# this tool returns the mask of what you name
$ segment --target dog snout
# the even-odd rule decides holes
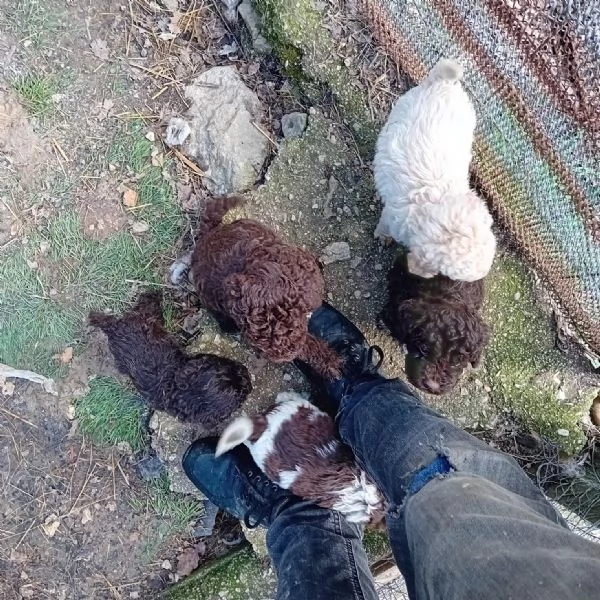
[[[441,389],[440,385],[437,381],[433,379],[427,378],[421,384],[424,389],[429,393],[436,394],[440,393]]]

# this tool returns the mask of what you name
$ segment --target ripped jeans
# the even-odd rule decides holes
[[[600,546],[575,535],[511,457],[491,448],[422,404],[401,381],[381,379],[359,385],[341,404],[338,420],[341,438],[352,447],[362,467],[372,476],[390,505],[386,522],[395,559],[406,581],[410,599],[467,600],[534,600],[599,599],[597,575],[600,571]],[[346,522],[339,514],[302,501],[280,512],[270,526],[266,540],[278,577],[278,599],[320,600],[377,599],[361,540],[361,529]]]

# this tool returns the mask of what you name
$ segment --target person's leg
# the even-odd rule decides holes
[[[289,599],[374,600],[378,598],[368,565],[368,561],[361,540],[361,530],[357,525],[348,523],[339,512],[322,508],[304,501],[293,505],[278,513],[269,527],[267,535],[267,547],[276,570],[278,582],[277,600]]]
[[[513,459],[481,442],[426,406],[400,381],[383,379],[371,359],[373,354],[359,330],[338,311],[325,303],[310,317],[309,332],[326,340],[344,359],[342,379],[332,382],[326,381],[304,364],[297,364],[336,413],[341,437],[353,449],[359,463],[370,474],[390,505],[386,520],[395,558],[404,576],[412,599],[449,599],[568,598],[586,599],[598,597],[594,574],[600,569],[600,545],[588,542],[569,531],[566,524]]]
[[[597,597],[597,586],[592,575],[600,566],[600,545],[588,542],[569,531],[564,521],[512,458],[480,441],[428,408],[402,383],[381,378],[360,384],[341,401],[338,419],[342,439],[352,447],[360,463],[373,478],[390,504],[387,523],[395,558],[405,578],[411,598],[465,599],[470,598],[502,599],[511,597],[557,599],[573,598],[584,599]]]
[[[190,480],[215,504],[248,524],[268,526],[267,547],[275,568],[278,580],[277,599],[320,600],[375,600],[377,596],[361,542],[361,531],[357,526],[350,524],[337,512],[324,509],[292,495],[271,482],[258,469],[246,448],[241,446],[218,458],[214,456],[217,439],[199,440],[190,446],[183,459],[183,468]]]

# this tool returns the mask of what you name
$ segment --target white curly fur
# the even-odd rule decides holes
[[[486,205],[469,186],[469,168],[476,117],[471,101],[460,83],[462,69],[458,63],[443,59],[432,70],[424,81],[398,99],[378,139],[374,165],[375,184],[384,204],[382,214],[375,232],[376,237],[390,237],[409,248],[408,265],[410,271],[423,277],[433,277],[439,273],[456,280],[475,281],[486,276],[493,261],[496,244],[491,228],[492,219]]]

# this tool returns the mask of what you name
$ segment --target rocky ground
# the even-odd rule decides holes
[[[252,373],[254,391],[242,410],[250,414],[268,405],[280,390],[307,392],[306,382],[292,366],[275,366],[255,356],[238,337],[223,334],[192,293],[180,260],[193,245],[195,226],[207,198],[214,194],[242,192],[247,203],[228,218],[247,214],[270,225],[288,239],[311,250],[324,261],[329,300],[348,315],[385,353],[384,371],[390,376],[402,375],[403,350],[374,324],[385,297],[385,277],[396,250],[380,246],[371,236],[380,211],[369,170],[374,137],[390,103],[408,85],[349,12],[340,13],[338,4],[301,2],[293,9],[275,0],[258,2],[259,14],[246,1],[237,9],[194,0],[134,1],[126,5],[106,0],[86,6],[68,1],[0,0],[0,50],[5,58],[0,71],[0,275],[6,284],[0,295],[0,362],[55,378],[56,396],[37,384],[6,378],[0,399],[0,445],[5,465],[0,484],[0,587],[2,598],[148,598],[168,588],[173,598],[263,598],[271,596],[275,579],[264,558],[264,540],[253,534],[254,551],[244,545],[238,524],[216,514],[181,473],[180,458],[187,444],[202,433],[163,414],[148,415],[116,371],[102,335],[85,328],[85,315],[90,308],[119,310],[144,287],[158,284],[165,292],[165,315],[170,328],[194,351],[210,351],[243,361]],[[487,284],[486,316],[494,331],[482,368],[467,373],[452,395],[424,399],[463,426],[485,432],[488,440],[512,451],[525,433],[536,445],[542,435],[564,454],[578,453],[585,444],[584,424],[599,383],[578,348],[558,335],[545,298],[500,231],[501,249]],[[367,541],[373,562],[388,554],[385,540],[373,536]],[[181,578],[190,585],[170,587]],[[123,433],[116,425],[131,422]]]

